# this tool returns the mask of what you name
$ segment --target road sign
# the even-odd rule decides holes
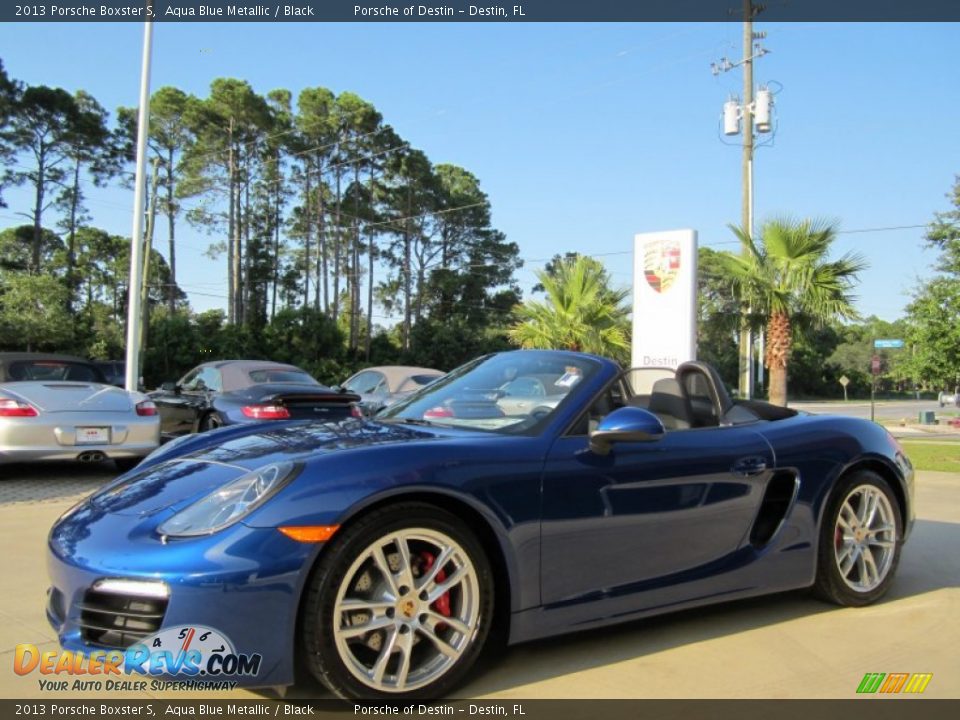
[[[904,347],[904,341],[901,339],[874,339],[874,347],[877,349],[885,348],[892,349],[899,349]]]
[[[877,375],[881,374],[881,357],[878,355],[873,355],[871,363],[871,368],[872,374]]]
[[[846,375],[842,375],[839,379],[839,383],[843,386],[844,396],[844,400],[846,401],[848,400],[847,391],[847,387],[850,382],[850,380]]]

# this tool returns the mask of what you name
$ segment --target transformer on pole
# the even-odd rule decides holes
[[[724,103],[721,120],[723,136],[729,137],[742,134],[742,217],[741,226],[752,239],[754,222],[753,161],[756,134],[772,134],[775,128],[773,120],[774,94],[764,85],[755,90],[753,82],[753,61],[769,53],[760,43],[766,36],[766,32],[753,32],[753,18],[762,10],[762,6],[754,6],[751,0],[743,0],[744,25],[743,30],[743,59],[735,63],[724,57],[711,65],[711,71],[716,76],[739,67],[743,69],[743,101],[733,95]],[[740,360],[738,388],[740,397],[749,398],[753,396],[754,377],[753,368],[753,339],[750,324],[751,309],[744,307],[739,336]]]

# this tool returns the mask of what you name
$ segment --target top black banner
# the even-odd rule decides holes
[[[470,3],[459,0],[423,0],[416,2],[389,0],[290,0],[283,2],[268,0],[153,0],[61,0],[3,4],[0,11],[1,22],[124,22],[149,20],[161,22],[611,22],[707,21],[714,22],[741,22],[748,11],[760,22],[817,21],[827,22],[916,21],[960,21],[960,0],[768,0],[764,2],[737,0],[511,0],[517,4]]]

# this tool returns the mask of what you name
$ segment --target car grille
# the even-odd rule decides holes
[[[125,648],[157,632],[162,624],[168,602],[168,598],[147,597],[100,590],[93,588],[85,593],[83,603],[78,607],[81,611],[79,622],[82,640],[88,644],[108,648]]]

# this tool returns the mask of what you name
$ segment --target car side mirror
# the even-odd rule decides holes
[[[665,429],[659,418],[649,411],[641,408],[625,407],[613,411],[601,420],[596,429],[590,433],[589,444],[591,451],[599,455],[608,455],[612,445],[619,442],[649,442],[659,440],[665,433]]]
[[[179,389],[178,385],[175,382],[169,381],[161,384],[160,389],[165,392],[172,392],[176,393]]]

